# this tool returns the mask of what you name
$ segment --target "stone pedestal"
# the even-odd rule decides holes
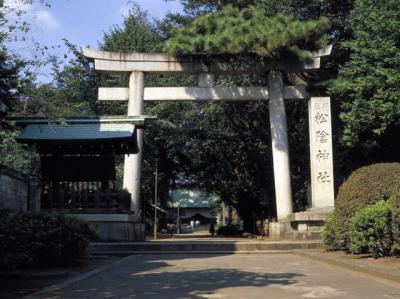
[[[298,241],[299,240],[315,240],[321,238],[320,234],[327,218],[333,211],[333,207],[329,207],[325,208],[316,208],[308,209],[307,211],[294,213],[290,215],[284,220],[277,222],[271,222],[269,225],[269,238],[273,239]]]
[[[269,233],[268,237],[275,240],[275,239],[279,240],[284,239],[284,235],[287,230],[288,230],[289,223],[285,221],[280,221],[282,222],[270,222],[269,225]]]

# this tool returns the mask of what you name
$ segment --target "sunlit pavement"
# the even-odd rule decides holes
[[[129,257],[117,264],[88,278],[76,281],[59,290],[46,292],[30,298],[183,298],[340,298],[400,298],[400,284],[390,282],[325,264],[291,254],[283,254],[205,255],[164,254],[160,255],[134,255]]]

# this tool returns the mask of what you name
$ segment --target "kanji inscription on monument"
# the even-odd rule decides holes
[[[334,206],[334,186],[332,146],[331,112],[329,97],[312,97],[309,101],[309,119],[310,141],[311,184],[313,209],[314,208]]]

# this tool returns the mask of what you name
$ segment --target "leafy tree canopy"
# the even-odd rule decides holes
[[[4,165],[26,174],[31,175],[37,174],[39,163],[39,157],[37,153],[27,146],[23,145],[17,143],[15,138],[18,136],[18,132],[12,128],[8,129],[0,130],[0,165]]]
[[[397,0],[374,1],[362,0],[356,0],[354,9],[351,14],[351,21],[349,27],[353,30],[354,38],[347,41],[342,45],[350,48],[351,54],[349,61],[340,69],[339,76],[330,91],[333,95],[341,100],[341,109],[340,118],[344,125],[343,142],[350,147],[361,146],[364,150],[379,147],[379,143],[394,137],[395,128],[400,125],[400,38],[400,7]],[[389,145],[395,143],[394,139]]]
[[[186,27],[174,29],[172,33],[173,37],[168,40],[165,49],[169,53],[181,55],[186,54],[232,54],[236,55],[249,54],[255,54],[262,57],[271,58],[278,58],[282,55],[294,55],[302,59],[309,58],[308,50],[322,47],[328,42],[325,33],[329,28],[330,24],[327,18],[323,17],[316,20],[300,21],[291,15],[279,13],[269,17],[261,5],[252,5],[241,9],[236,6],[228,5],[215,12],[207,13],[196,18]]]

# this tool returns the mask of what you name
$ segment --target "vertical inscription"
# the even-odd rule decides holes
[[[330,97],[314,97],[309,100],[309,117],[310,151],[311,177],[312,199],[312,207],[315,208],[330,207],[334,206],[334,192],[332,144]]]

